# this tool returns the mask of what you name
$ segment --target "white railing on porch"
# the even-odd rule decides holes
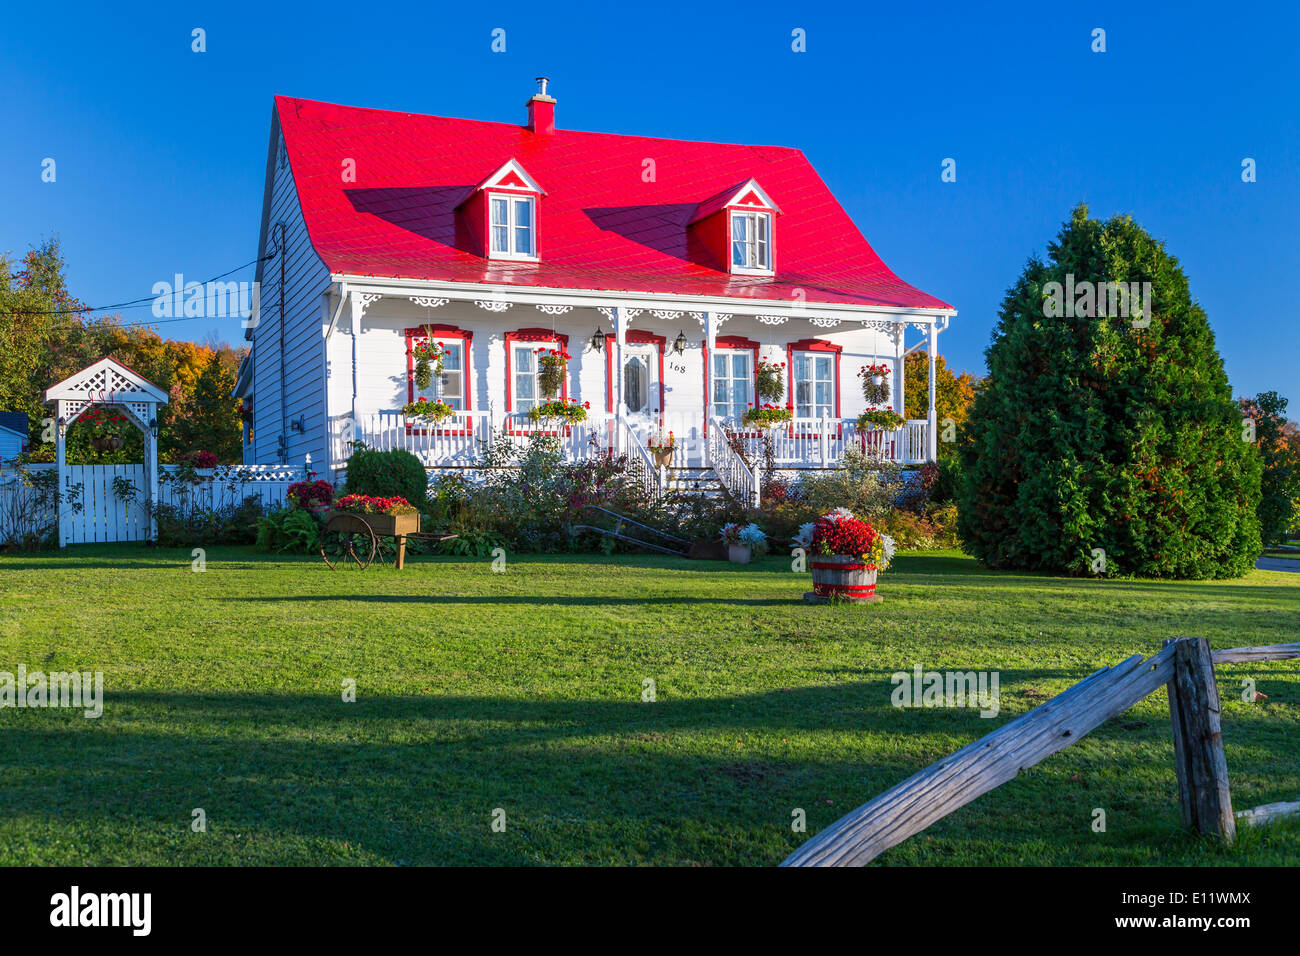
[[[875,459],[906,464],[920,463],[926,461],[926,430],[929,424],[924,420],[910,420],[894,431],[875,428],[859,429],[855,419],[824,419],[796,419],[787,426],[767,430],[766,437],[771,441],[774,464],[783,467],[833,468],[840,464],[849,449],[856,449]],[[746,453],[754,462],[764,458],[764,434],[732,423],[730,427],[733,435],[741,434]]]
[[[732,445],[727,425],[714,415],[709,416],[707,440],[709,463],[722,483],[736,500],[756,508],[761,504],[761,469],[752,455],[750,460],[755,460],[752,470]]]
[[[636,429],[624,417],[595,412],[583,423],[558,427],[550,422],[531,422],[524,413],[500,417],[486,411],[457,412],[442,424],[417,423],[394,411],[361,417],[354,438],[377,450],[403,449],[413,453],[428,467],[479,467],[484,461],[483,451],[500,434],[522,439],[539,431],[557,436],[565,461],[582,461],[614,449],[642,463],[659,487],[664,483]],[[774,466],[785,469],[838,467],[849,449],[856,449],[876,459],[916,465],[927,460],[927,421],[910,419],[897,430],[859,429],[855,419],[797,419],[785,427],[767,430],[766,436],[771,440]],[[705,465],[731,467],[729,455],[736,456],[725,438],[728,430],[744,443],[744,451],[751,461],[763,461],[763,433],[709,416]],[[733,466],[728,488],[749,500],[748,489],[754,475],[746,479]],[[341,437],[334,451],[334,462],[342,464],[351,451]],[[683,422],[676,426],[677,435],[703,431]]]
[[[631,472],[635,475],[641,486],[644,493],[652,500],[658,499],[662,493],[666,478],[663,469],[657,468],[649,452],[636,431],[624,417],[618,415],[616,423],[616,440],[615,449],[628,456]]]

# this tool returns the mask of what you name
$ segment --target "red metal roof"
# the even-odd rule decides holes
[[[331,273],[540,287],[786,300],[926,309],[951,307],[900,280],[882,262],[799,150],[782,147],[731,145],[556,129],[553,133],[533,133],[525,126],[351,107],[277,96],[276,105],[309,236]],[[456,208],[484,179],[513,157],[548,190],[538,209],[538,263],[489,261],[457,247]],[[783,211],[775,226],[775,277],[734,275],[699,263],[699,245],[690,240],[687,227],[700,203],[753,177]],[[344,159],[355,159],[356,183],[341,182]],[[654,182],[643,181],[644,160],[655,160]]]

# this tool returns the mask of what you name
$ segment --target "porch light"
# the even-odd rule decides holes
[[[683,331],[679,331],[679,334],[676,338],[673,345],[673,351],[679,355],[683,354],[687,347],[688,341]]]
[[[158,431],[158,423],[156,417],[149,419],[148,426],[153,437],[157,437]]]
[[[604,335],[599,328],[593,334],[591,340],[591,345],[592,349],[599,352],[603,350],[605,339]]]

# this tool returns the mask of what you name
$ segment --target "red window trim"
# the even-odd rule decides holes
[[[569,335],[552,330],[537,328],[526,328],[508,332],[504,334],[506,386],[506,429],[510,431],[510,420],[508,416],[517,413],[513,407],[513,379],[512,356],[514,343],[520,342],[557,343],[564,352],[568,350]],[[568,377],[566,374],[562,387],[561,399],[568,400]]]
[[[649,344],[657,346],[659,379],[659,406],[658,410],[659,428],[663,428],[665,396],[664,370],[666,337],[641,330],[630,330],[626,333],[625,344]],[[613,380],[614,373],[613,366],[616,337],[613,333],[606,333],[605,342],[607,380],[606,385],[606,408],[608,413],[615,414]],[[620,408],[616,413],[622,413]]]
[[[823,339],[810,338],[789,342],[786,347],[787,354],[788,392],[791,409],[795,407],[794,353],[798,351],[835,353],[834,416],[838,421],[841,417],[841,364],[842,346]],[[793,436],[793,425],[790,432]],[[839,429],[837,424],[837,434]]]
[[[432,338],[462,339],[462,371],[464,386],[464,411],[473,411],[472,394],[471,353],[473,332],[452,325],[432,323],[405,329],[408,387],[408,404],[415,401],[413,346],[418,339],[427,339],[432,332]],[[467,429],[418,428],[407,422],[406,427],[407,434],[456,434],[463,435],[472,433],[472,422],[467,420]]]

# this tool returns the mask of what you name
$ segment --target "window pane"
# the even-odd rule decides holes
[[[634,357],[625,364],[624,375],[624,402],[627,409],[633,412],[641,411],[645,407],[646,391],[646,367],[639,358]]]
[[[494,226],[492,230],[493,252],[509,252],[508,247],[509,231],[507,226]]]
[[[816,360],[816,374],[818,379],[830,381],[832,372],[832,361],[829,356],[819,355]]]
[[[531,209],[532,205],[531,200],[525,199],[517,199],[515,202],[515,225],[524,228],[531,228]]]
[[[495,226],[499,225],[503,226],[508,224],[507,219],[508,212],[506,199],[496,199],[494,198],[491,203],[492,211],[492,224]]]
[[[463,376],[461,371],[445,369],[441,379],[441,400],[456,410],[463,410]]]
[[[726,377],[727,373],[727,359],[725,354],[714,353],[713,362],[713,373],[715,378],[722,377]]]
[[[535,355],[532,347],[522,346],[514,349],[515,363],[516,372],[531,372],[535,371]]]
[[[458,370],[462,368],[461,360],[462,352],[462,345],[458,343],[443,343],[443,359],[444,369],[451,370]]]
[[[532,256],[531,229],[518,227],[514,229],[515,240],[514,253]]]

